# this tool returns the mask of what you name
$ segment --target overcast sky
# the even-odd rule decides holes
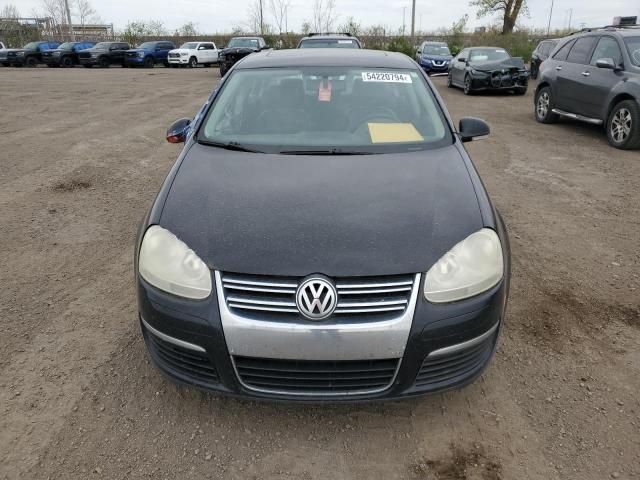
[[[236,25],[245,26],[250,0],[90,0],[104,23],[114,23],[117,30],[131,20],[161,20],[170,31],[189,21],[196,22],[199,31],[206,33],[228,32]],[[592,26],[609,24],[616,15],[640,15],[640,0],[555,0],[551,28],[568,26],[569,10],[573,9],[571,26],[577,27],[582,23]],[[340,22],[351,16],[364,25],[384,25],[393,29],[401,28],[403,21],[403,7],[406,7],[406,23],[409,30],[411,0],[335,0]],[[470,16],[469,28],[488,23],[487,19],[476,20],[475,9],[469,7],[469,0],[417,0],[416,28],[422,27],[425,31],[446,27],[466,13]],[[521,23],[530,26],[546,28],[552,0],[528,0],[530,16],[522,18]],[[290,30],[298,30],[303,21],[310,18],[313,0],[291,0],[288,25]],[[29,16],[41,6],[43,0],[0,0],[0,9],[9,2],[17,6],[23,16]],[[268,8],[265,8],[265,21],[269,22]],[[263,0],[267,6],[270,0]],[[68,0],[72,5],[74,0]]]

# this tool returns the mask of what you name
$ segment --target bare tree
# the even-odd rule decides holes
[[[176,35],[178,35],[186,37],[194,37],[198,35],[197,26],[197,24],[193,22],[187,22],[181,26],[176,32]]]
[[[273,29],[271,25],[264,21],[263,3],[267,0],[253,0],[249,6],[246,25],[252,34],[253,33],[262,35],[271,33]]]
[[[507,34],[512,32],[516,24],[518,17],[521,13],[527,13],[527,7],[526,0],[474,0],[470,2],[470,6],[474,6],[479,8],[477,15],[478,18],[497,13],[501,16],[503,25],[502,30],[502,34]]]
[[[20,18],[20,14],[18,9],[15,5],[11,4],[6,4],[0,12],[0,18],[8,18],[13,19]]]
[[[270,0],[270,5],[271,13],[273,17],[275,25],[280,35],[287,29],[287,20],[288,10],[291,4],[291,0]]]
[[[60,34],[63,33],[62,26],[67,24],[65,4],[64,0],[41,0],[41,9],[37,12],[37,16],[41,16],[49,18],[51,20],[52,28]]]
[[[330,32],[334,27],[337,17],[335,10],[335,0],[315,0],[312,9],[312,14],[311,27],[317,32]]]
[[[91,4],[90,0],[77,0],[74,2],[75,12],[81,26],[84,26],[91,19],[95,19],[96,11]]]
[[[147,30],[146,34],[150,36],[163,36],[167,35],[167,30],[164,25],[163,21],[159,20],[151,20],[147,25]]]

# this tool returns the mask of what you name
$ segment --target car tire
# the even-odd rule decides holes
[[[526,94],[527,92],[527,87],[520,87],[522,88],[518,88],[514,89],[514,93],[517,95],[521,96]]]
[[[541,89],[536,94],[534,111],[536,120],[541,123],[548,124],[555,123],[559,120],[559,115],[553,112],[554,104],[552,92],[550,87],[546,86]]]
[[[73,62],[74,63],[72,58],[67,56],[68,57],[63,57],[61,61],[61,66],[65,68],[68,68],[73,66]]]
[[[89,64],[84,64],[83,66],[86,68],[92,68],[93,65]]]
[[[37,66],[38,62],[37,58],[33,57],[27,57],[25,60],[25,66],[28,67],[32,68]]]
[[[220,66],[219,68],[220,72],[220,77],[223,78],[227,71],[224,67]]]
[[[471,95],[474,93],[472,87],[472,82],[471,78],[469,74],[467,74],[466,76],[465,74],[464,85],[464,94],[467,95]]]
[[[146,57],[144,60],[143,64],[144,68],[153,68],[155,64],[154,59],[151,57]]]
[[[198,64],[197,58],[195,57],[191,57],[189,60],[189,68],[196,68]]]
[[[101,69],[102,68],[108,68],[109,66],[109,61],[107,58],[103,57],[99,59],[98,63]]]
[[[449,88],[453,88],[454,86],[453,87],[452,75],[450,71],[447,76],[447,87]]]
[[[531,63],[530,66],[530,77],[533,79],[537,79],[538,75],[538,72],[533,63]]]
[[[631,150],[640,148],[640,105],[634,100],[623,100],[614,106],[609,115],[606,126],[608,140],[611,145],[616,148],[626,150]]]
[[[165,62],[163,63],[165,68],[169,68],[171,65],[170,66],[169,62]]]

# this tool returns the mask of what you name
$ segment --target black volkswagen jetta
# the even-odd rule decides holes
[[[179,383],[248,397],[296,400],[342,400],[394,398],[460,387],[474,380],[491,360],[503,320],[509,285],[510,255],[506,230],[462,143],[489,134],[489,127],[481,119],[465,118],[456,130],[441,99],[419,66],[405,55],[377,51],[312,49],[266,52],[249,56],[236,64],[193,120],[181,119],[167,131],[167,140],[186,144],[142,224],[136,249],[136,274],[141,327],[152,360],[164,373]]]

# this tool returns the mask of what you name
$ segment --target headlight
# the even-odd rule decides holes
[[[181,52],[180,55],[183,56],[187,56],[188,54],[188,52]]]
[[[145,53],[143,52],[138,52],[137,55],[139,57],[144,57]]]
[[[24,56],[25,54],[25,52],[17,52],[17,54],[15,55],[20,56]]]
[[[155,224],[147,230],[144,236],[140,250],[138,267],[140,274],[147,282],[164,291],[180,296],[192,299],[204,299],[210,295],[212,288],[211,274],[207,266],[188,246],[167,230]]]
[[[427,300],[434,303],[452,302],[474,296],[487,290],[496,285],[503,277],[504,268],[501,244],[499,237],[493,230],[485,228],[471,235],[455,246],[438,261],[427,273],[424,285],[424,295]]]

